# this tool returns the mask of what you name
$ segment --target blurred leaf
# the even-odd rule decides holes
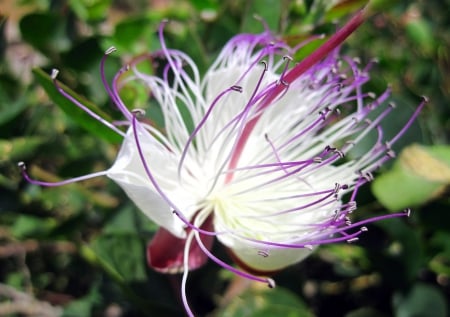
[[[103,228],[103,234],[137,234],[143,231],[156,232],[159,227],[153,222],[143,213],[137,210],[135,206],[130,204],[124,208],[117,210],[114,216],[107,222]]]
[[[70,42],[65,33],[65,19],[61,16],[51,13],[31,13],[31,14],[24,16],[19,23],[21,34],[23,39],[37,49],[45,54],[51,54],[52,52],[65,50],[70,46]]]
[[[22,239],[34,237],[41,237],[47,234],[56,227],[57,222],[53,219],[49,218],[41,218],[33,216],[27,215],[20,215],[16,220],[11,228],[11,232],[16,239]]]
[[[110,40],[112,42],[110,45],[114,46],[121,52],[123,51],[138,54],[145,52],[151,47],[152,35],[154,33],[153,24],[148,17],[135,16],[130,18],[125,19],[116,25],[114,33]]]
[[[262,290],[257,288],[251,288],[247,290],[242,294],[236,297],[225,307],[218,312],[216,316],[225,317],[262,317],[273,316],[296,317],[309,317],[313,316],[301,299],[291,292],[281,287],[277,287],[273,289]]]
[[[344,1],[340,1],[326,12],[325,19],[326,21],[331,22],[341,18],[347,15],[354,13],[359,9],[361,8],[369,2],[368,0],[346,0]]]
[[[146,279],[145,268],[145,257],[144,259],[145,249],[141,241],[136,234],[105,234],[98,237],[93,243],[93,248],[100,258],[117,271],[125,281],[137,281]]]
[[[447,301],[442,293],[435,287],[422,283],[418,283],[406,294],[396,294],[393,304],[396,312],[396,317],[426,317],[430,316],[437,317],[447,317]]]
[[[423,17],[421,17],[419,12],[410,12],[408,21],[406,22],[405,29],[408,36],[411,41],[415,44],[418,49],[426,54],[431,54],[436,46],[434,33],[432,27],[431,29],[430,21],[426,21]],[[413,11],[414,9],[409,10]],[[417,11],[417,9],[414,10]]]
[[[416,145],[412,145],[404,149],[395,163],[392,170],[377,177],[372,184],[372,191],[379,201],[390,210],[399,210],[408,207],[422,204],[438,196],[450,182],[450,147],[437,145],[428,147]]]
[[[376,261],[382,261],[380,269],[384,272],[384,277],[389,280],[389,283],[397,287],[407,285],[417,277],[426,260],[424,252],[424,246],[421,242],[420,233],[414,228],[406,224],[404,219],[397,218],[379,222],[375,225],[384,229],[388,234],[390,241],[395,241],[390,244],[388,251],[388,256],[383,259],[378,257]]]
[[[0,126],[10,121],[20,114],[28,105],[26,98],[23,97],[18,99],[15,101],[10,100],[6,95],[2,86],[0,86]]]
[[[372,308],[365,307],[350,312],[345,315],[345,317],[385,317],[386,315]]]
[[[245,6],[246,6],[241,27],[241,30],[251,33],[257,33],[263,31],[263,24],[255,18],[255,14],[256,15],[263,20],[262,21],[268,25],[269,29],[274,31],[278,30],[281,14],[282,5],[282,1],[276,0],[253,0],[245,2]]]
[[[370,267],[370,263],[367,258],[366,250],[362,247],[357,245],[343,244],[331,244],[324,246],[317,251],[320,257],[325,259],[329,262],[333,263],[335,271],[342,276],[355,276],[361,274],[361,269],[364,269]]]
[[[435,233],[431,239],[432,244],[440,249],[450,257],[450,232],[446,232],[440,231]]]
[[[178,308],[169,304],[164,300],[149,297],[150,292],[139,293],[132,286],[139,282],[147,284],[148,279],[144,268],[145,264],[144,254],[145,250],[140,240],[136,235],[128,234],[120,234],[114,235],[110,234],[106,234],[99,237],[92,242],[92,247],[85,245],[80,245],[80,253],[85,260],[93,265],[99,266],[116,284],[120,286],[125,295],[133,302],[135,306],[145,312],[149,312],[158,316],[177,316]],[[158,289],[156,284],[156,289],[159,293],[164,294],[164,289]]]
[[[81,20],[90,21],[96,21],[101,20],[107,17],[108,11],[112,0],[69,0],[69,4],[74,12],[79,16]]]
[[[44,139],[37,137],[19,137],[14,139],[6,140],[0,140],[0,163],[7,161],[19,161],[23,160],[32,154],[34,154],[36,150],[40,145],[44,143]]]
[[[50,76],[40,69],[34,69],[33,72],[39,82],[55,104],[59,106],[70,118],[95,136],[99,137],[111,143],[119,143],[123,140],[121,136],[92,117],[63,96],[60,93],[55,86]],[[75,93],[66,86],[60,83],[60,87],[70,95],[80,102],[85,106],[110,122],[110,118],[103,113],[98,107]]]
[[[7,18],[1,14],[0,15],[0,61],[4,61],[3,60],[7,46],[7,43],[5,35],[6,24]]]
[[[62,55],[63,60],[63,64],[67,66],[78,70],[85,71],[95,68],[96,72],[99,73],[99,64],[104,52],[101,48],[99,42],[100,39],[96,37],[91,37],[78,42],[67,52]]]
[[[81,298],[75,300],[70,302],[66,307],[65,305],[62,317],[69,317],[88,316],[92,316],[92,310],[95,305],[100,303],[102,299],[98,288],[98,283],[94,283],[90,289],[89,293]]]
[[[193,5],[197,11],[208,10],[217,10],[219,7],[219,1],[217,0],[191,0],[191,5]]]

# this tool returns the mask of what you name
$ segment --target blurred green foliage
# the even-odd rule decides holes
[[[157,228],[137,210],[118,187],[102,178],[57,188],[41,188],[23,181],[16,163],[25,160],[32,175],[45,181],[55,181],[105,169],[111,164],[118,149],[118,137],[60,97],[48,75],[54,67],[60,70],[59,80],[67,85],[66,91],[108,119],[120,119],[102,86],[99,64],[105,50],[113,44],[119,51],[108,58],[105,71],[109,80],[129,58],[160,48],[156,31],[163,18],[172,20],[164,32],[168,46],[186,51],[203,72],[226,41],[239,32],[259,32],[264,28],[254,15],[261,17],[272,30],[294,45],[312,34],[329,34],[365,1],[286,0],[166,1],[97,0],[93,1],[10,0],[0,3],[0,203],[0,315],[22,316],[31,314],[15,304],[10,287],[27,298],[29,306],[47,316],[183,316],[179,296],[180,276],[163,276],[148,269],[145,262],[145,245]],[[360,193],[357,217],[364,218],[409,206],[414,208],[411,218],[390,220],[371,225],[358,244],[341,244],[322,247],[305,261],[275,275],[278,286],[275,290],[264,290],[251,286],[238,296],[231,296],[236,279],[212,263],[190,274],[187,291],[193,308],[200,316],[400,316],[446,316],[449,310],[450,286],[450,208],[448,178],[426,192],[430,170],[448,176],[450,125],[450,55],[450,1],[399,0],[395,1],[375,1],[379,14],[375,15],[348,40],[343,49],[346,54],[360,57],[363,63],[377,57],[379,62],[372,72],[372,80],[366,88],[379,93],[391,84],[397,107],[385,130],[399,131],[424,94],[431,100],[417,122],[395,147],[397,151],[414,142],[428,145],[421,149],[436,159],[419,161],[420,167],[408,172],[400,159],[373,184],[375,197],[367,185]],[[304,47],[296,59],[306,56],[318,43]],[[139,91],[126,96],[131,105],[139,99]],[[226,253],[217,246],[215,252],[227,259]]]

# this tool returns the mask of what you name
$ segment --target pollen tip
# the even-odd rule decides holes
[[[234,85],[230,88],[234,91],[238,91],[236,92],[242,93],[243,89],[242,86],[236,85]]]
[[[253,18],[258,21],[263,21],[262,17],[261,16],[257,14],[253,14]]]
[[[367,232],[368,230],[368,228],[364,226],[359,229],[363,232]]]
[[[353,237],[355,238],[351,238],[347,240],[348,243],[352,243],[357,241],[360,239],[357,237]]]
[[[105,52],[106,55],[110,55],[112,53],[117,51],[116,47],[112,46],[108,48]]]
[[[423,101],[423,102],[428,103],[429,103],[429,98],[426,96],[421,96],[421,97]]]
[[[325,35],[327,34],[323,33],[319,35],[318,38],[319,39],[323,39],[327,36]]]
[[[388,150],[386,153],[387,156],[391,158],[395,158],[396,157],[396,153],[392,150]]]
[[[410,217],[411,213],[411,209],[409,208],[408,208],[404,210],[404,213],[408,216],[406,217]]]
[[[389,108],[390,106],[393,110],[394,109],[396,108],[396,104],[394,102],[390,102],[389,104]]]
[[[266,61],[263,60],[259,62],[264,65],[264,71],[267,71],[268,69],[268,65]]]
[[[272,289],[276,287],[276,285],[275,281],[271,278],[267,278],[268,287]]]
[[[290,84],[286,81],[282,79],[281,78],[278,82],[277,80],[277,85],[281,84],[282,85],[286,87],[290,86],[288,85]]]
[[[59,73],[59,70],[55,68],[53,70],[52,68],[51,74],[51,76],[50,74],[52,80],[55,80],[57,77]]]
[[[314,157],[313,160],[313,162],[317,163],[321,163],[323,161],[321,157]]]
[[[305,245],[304,244],[304,248],[305,248],[311,251],[313,250],[313,246],[309,244]]]
[[[138,109],[134,109],[131,111],[133,115],[134,114],[137,117],[141,117],[145,115],[146,111],[145,113],[145,110],[137,108]]]
[[[26,169],[26,164],[22,161],[21,161],[17,163],[18,167],[23,171],[27,170]]]

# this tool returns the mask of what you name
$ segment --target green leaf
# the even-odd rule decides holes
[[[92,117],[63,96],[56,88],[50,76],[40,69],[34,69],[33,72],[39,82],[55,104],[59,106],[70,118],[95,136],[111,143],[119,143],[122,141],[122,137],[118,134]],[[105,114],[94,104],[84,99],[66,86],[62,84],[59,84],[61,88],[85,106],[110,122],[110,118]]]
[[[405,26],[407,34],[410,39],[416,46],[420,50],[429,56],[433,52],[436,45],[434,33],[429,21],[425,20],[415,13],[412,12]]]
[[[103,228],[103,234],[110,234],[114,235],[119,234],[138,234],[142,232],[157,232],[158,226],[153,222],[142,212],[136,209],[134,205],[129,204],[129,205],[117,211],[113,217],[107,222]]]
[[[14,139],[6,140],[0,140],[0,163],[8,161],[20,161],[25,159],[30,155],[34,153],[39,146],[44,143],[44,139],[37,137],[19,137]]]
[[[23,89],[13,80],[5,76],[0,76],[0,80],[2,84],[0,86],[0,126],[8,122],[9,122],[21,113],[25,109],[28,104],[29,100],[27,100],[28,94],[23,92]]]
[[[256,19],[255,20],[255,15],[261,18],[268,25],[269,29],[274,31],[278,29],[279,22],[281,17],[282,1],[276,0],[255,0],[251,1],[247,1],[245,5],[246,5],[246,11],[242,23],[241,30],[245,32],[255,33],[263,31],[263,24]]]
[[[93,21],[101,20],[107,17],[109,6],[110,8],[111,0],[72,0],[68,2],[72,9],[82,20]]]
[[[101,303],[102,298],[99,290],[99,284],[97,281],[90,289],[89,293],[81,298],[70,302],[66,307],[65,305],[62,317],[70,317],[87,316],[91,316],[94,305]]]
[[[260,317],[273,316],[296,317],[309,317],[313,316],[301,299],[291,292],[281,287],[275,287],[277,288],[264,290],[261,289],[251,288],[247,290],[242,294],[234,298],[228,305],[218,312],[217,316],[224,317]]]
[[[46,54],[50,54],[55,51],[59,52],[69,48],[70,42],[65,33],[65,21],[63,17],[52,13],[31,13],[31,14],[24,16],[21,20],[19,25],[21,33],[23,39],[37,49]]]
[[[430,316],[437,317],[443,317],[447,316],[447,301],[442,293],[436,287],[421,283],[417,283],[406,295],[400,294],[396,294],[394,297],[394,305],[396,313],[395,316],[400,317],[426,317]]]
[[[106,234],[98,237],[93,244],[93,248],[99,257],[111,267],[115,269],[125,281],[141,281],[146,279],[145,268],[145,258],[144,260],[145,248],[136,234]]]
[[[335,21],[342,18],[347,15],[351,14],[355,12],[366,4],[367,4],[368,0],[348,0],[346,1],[340,1],[326,12],[325,19],[328,22]]]
[[[354,310],[346,314],[345,317],[384,317],[386,316],[382,313],[372,308],[368,307],[364,307],[356,310]]]
[[[404,149],[390,171],[376,178],[372,185],[372,191],[379,201],[386,207],[391,210],[399,210],[408,207],[422,204],[440,195],[440,194],[450,182],[450,147],[437,145],[429,147],[413,145]]]
[[[50,218],[41,218],[33,216],[25,215],[20,215],[16,220],[11,228],[11,231],[14,237],[18,239],[22,239],[40,236],[41,237],[49,233],[53,229],[55,228],[57,224],[55,220]]]
[[[141,54],[146,51],[151,47],[151,43],[153,39],[152,35],[154,30],[151,26],[152,26],[151,20],[147,17],[133,17],[124,20],[117,24],[115,30],[114,34],[110,40],[112,42],[111,45],[116,47],[119,51],[123,52],[131,52],[135,54]]]

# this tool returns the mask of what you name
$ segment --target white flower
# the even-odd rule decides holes
[[[119,184],[142,212],[161,227],[148,249],[149,264],[157,270],[167,272],[185,271],[184,286],[188,270],[200,266],[208,257],[226,268],[246,277],[267,282],[272,286],[272,281],[237,269],[217,258],[209,252],[214,237],[229,250],[235,261],[249,273],[267,274],[301,261],[318,245],[342,241],[352,242],[366,229],[363,225],[368,222],[403,215],[402,213],[386,215],[352,224],[348,215],[356,209],[355,197],[359,187],[371,180],[373,171],[394,155],[389,146],[401,136],[418,114],[425,101],[396,136],[384,141],[380,124],[393,107],[383,107],[389,95],[389,89],[377,97],[361,88],[369,80],[368,67],[360,68],[357,61],[339,55],[337,47],[362,21],[362,16],[357,15],[308,58],[296,64],[290,59],[301,46],[292,48],[268,31],[258,35],[244,34],[236,36],[229,41],[202,79],[194,62],[182,52],[167,48],[160,29],[162,50],[139,58],[118,73],[111,87],[106,86],[114,102],[123,113],[129,126],[126,134],[114,127],[125,139],[115,162],[109,170],[94,175],[106,175]],[[163,113],[164,125],[160,127],[147,123],[142,111],[130,111],[120,99],[119,91],[133,80],[147,87],[151,101],[157,103]],[[371,132],[377,136],[365,154],[357,155],[351,150]],[[158,61],[157,75],[142,72],[139,64]],[[25,177],[33,183],[47,184],[31,180],[24,171]],[[373,119],[374,109],[380,113]],[[190,311],[184,295],[185,307]]]

